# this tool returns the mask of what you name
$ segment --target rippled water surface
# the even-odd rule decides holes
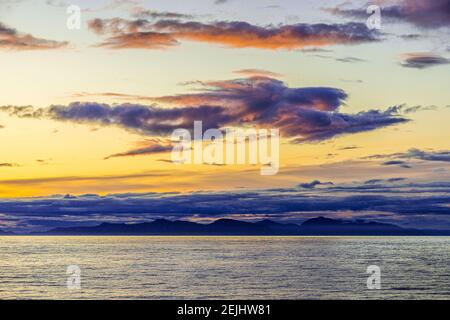
[[[0,299],[78,299],[235,299],[450,299],[450,237],[21,237],[0,237]],[[68,290],[66,270],[68,265],[78,265],[81,269],[81,290]],[[366,268],[370,265],[381,266],[381,290],[368,290]]]

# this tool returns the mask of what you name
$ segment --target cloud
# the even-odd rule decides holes
[[[90,30],[99,35],[106,36],[105,40],[95,46],[117,49],[129,48],[158,49],[168,48],[176,45],[183,41],[187,41],[211,43],[233,48],[253,48],[274,50],[279,49],[295,49],[342,44],[358,44],[366,42],[380,41],[380,34],[375,30],[370,30],[364,23],[328,24],[298,24],[274,26],[259,26],[240,21],[220,21],[208,23],[204,23],[193,21],[181,21],[176,19],[162,20],[151,22],[144,19],[130,20],[118,18],[111,19],[95,19],[88,22]]]
[[[388,158],[401,159],[413,159],[427,161],[450,162],[450,151],[447,150],[443,151],[424,151],[416,148],[412,148],[405,152],[394,153],[390,154],[375,154],[364,158],[369,159],[384,159]],[[399,164],[403,164],[403,161],[399,160],[394,160],[383,163],[388,165]]]
[[[343,58],[337,58],[336,61],[347,63],[352,63],[364,62],[368,61],[360,58],[354,57],[345,57]]]
[[[391,160],[393,161],[388,161],[383,163],[383,165],[400,165],[406,163],[403,161]]]
[[[112,158],[133,156],[144,155],[158,154],[172,151],[173,147],[168,141],[163,141],[160,139],[153,139],[151,140],[147,140],[140,144],[145,144],[145,146],[134,149],[124,152],[111,155],[105,158],[105,160]]]
[[[338,149],[339,150],[350,150],[359,149],[360,147],[361,146],[351,145],[349,146],[345,146]]]
[[[151,10],[140,7],[135,7],[131,9],[132,13],[132,17],[140,19],[191,19],[195,17],[193,15],[174,12],[166,11],[159,11]]]
[[[307,189],[312,189],[319,185],[333,185],[333,183],[331,182],[322,182],[318,180],[314,180],[314,181],[307,183],[302,183],[298,185],[299,187]]]
[[[360,79],[346,79],[340,78],[339,80],[343,82],[352,83],[363,83],[364,81]]]
[[[237,70],[233,72],[244,76],[253,77],[270,77],[275,78],[283,76],[281,74],[265,70],[259,69],[240,69],[242,70]]]
[[[394,165],[398,165],[403,168],[411,168],[405,161],[397,160],[390,160],[392,161],[387,161],[382,163],[382,165],[390,166]]]
[[[414,149],[410,149],[407,153],[399,156],[406,158],[412,158],[429,161],[435,161],[450,162],[450,151],[440,151],[432,152],[428,151],[423,151],[419,149],[413,148]]]
[[[372,219],[404,225],[413,225],[421,227],[442,227],[450,223],[450,184],[446,182],[424,183],[408,183],[400,178],[393,178],[394,181],[382,180],[371,182],[334,185],[330,184],[317,188],[293,188],[251,191],[201,192],[182,194],[160,193],[126,194],[113,194],[102,196],[92,194],[75,196],[67,195],[14,199],[4,199],[0,203],[1,220],[15,221],[19,225],[26,225],[26,230],[44,229],[54,226],[54,222],[71,226],[86,223],[92,224],[104,221],[119,222],[134,222],[147,221],[159,218],[178,219],[213,219],[224,217],[254,219],[269,218],[274,220],[295,222],[304,220],[309,217],[322,215],[330,217],[345,216],[349,218],[368,217]],[[33,224],[33,220],[48,221],[48,223]]]
[[[332,60],[339,62],[346,63],[355,63],[366,62],[368,61],[360,58],[350,56],[346,57],[337,58],[325,55],[319,54],[314,54],[313,57]]]
[[[0,106],[0,110],[14,116],[28,118],[48,118],[56,120],[107,126],[116,126],[145,135],[156,136],[168,136],[177,128],[193,129],[193,121],[202,121],[204,131],[210,128],[241,127],[278,128],[283,137],[293,138],[293,142],[319,141],[345,134],[362,132],[402,123],[409,120],[400,116],[396,108],[390,108],[384,111],[372,110],[351,114],[341,113],[338,108],[345,102],[347,95],[342,89],[326,87],[289,88],[281,80],[265,77],[252,77],[223,81],[213,81],[202,83],[202,87],[196,93],[157,97],[152,98],[157,104],[171,104],[172,108],[162,107],[158,105],[124,104],[111,105],[92,102],[75,102],[68,105],[58,105],[36,109],[29,106]]]
[[[45,4],[46,3],[49,6],[61,8],[66,8],[71,5],[67,2],[58,0],[46,0]]]
[[[381,6],[382,19],[394,21],[401,21],[410,23],[418,27],[427,29],[445,27],[450,25],[450,1],[446,0],[392,0]],[[338,15],[367,19],[368,15],[366,12],[366,8],[372,3],[367,3],[365,6],[357,8],[347,8],[339,7],[326,10]]]
[[[450,60],[444,57],[435,54],[423,53],[411,53],[405,55],[402,63],[400,64],[404,67],[420,69],[428,68],[433,66],[449,64]]]
[[[71,176],[49,177],[40,178],[18,179],[1,180],[0,183],[1,185],[10,186],[31,186],[35,187],[38,186],[47,185],[55,182],[72,183],[79,183],[85,181],[90,181],[94,182],[103,181],[114,181],[119,182],[126,179],[136,179],[152,177],[168,177],[169,174],[161,171],[157,173],[149,172],[133,174],[121,175],[97,176]]]
[[[63,42],[37,38],[29,34],[24,34],[19,32],[15,29],[6,26],[0,22],[0,49],[20,51],[33,50],[42,50],[57,49],[65,47],[68,45],[68,42]]]
[[[78,98],[99,97],[108,97],[116,99],[126,100],[141,101],[149,101],[154,100],[154,97],[141,95],[132,94],[128,94],[113,92],[104,92],[96,93],[82,92],[78,92],[72,95],[73,98]]]

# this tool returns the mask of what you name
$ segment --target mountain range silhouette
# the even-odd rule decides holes
[[[256,222],[248,222],[230,219],[220,219],[208,224],[204,224],[186,221],[172,221],[164,219],[159,219],[146,223],[136,223],[132,224],[118,223],[103,223],[97,226],[83,227],[56,228],[48,231],[31,233],[34,235],[181,235],[190,235],[194,236],[199,235],[222,236],[281,235],[285,236],[302,235],[347,235],[356,236],[360,235],[375,236],[404,235],[418,236],[423,235],[450,235],[450,230],[428,230],[408,229],[392,224],[371,221],[334,219],[322,217],[305,220],[301,225],[290,223],[288,224],[280,223],[270,220],[264,220]]]

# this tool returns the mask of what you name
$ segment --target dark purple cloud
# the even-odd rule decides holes
[[[140,147],[124,152],[113,154],[105,158],[105,160],[107,159],[120,157],[124,157],[144,155],[158,154],[172,151],[173,147],[169,141],[164,141],[160,139],[150,139],[152,140],[147,140],[141,143],[145,146]]]
[[[413,148],[408,151],[408,152],[401,155],[400,156],[400,157],[407,158],[411,158],[423,160],[428,161],[435,161],[450,162],[450,151],[423,151],[419,149]]]
[[[307,189],[312,189],[316,187],[316,186],[323,185],[333,185],[333,183],[331,182],[322,182],[318,180],[314,180],[314,181],[307,183],[302,183],[298,185],[299,187]]]
[[[145,135],[168,136],[177,128],[193,129],[193,121],[202,121],[204,130],[211,128],[221,128],[229,126],[279,128],[282,136],[293,138],[294,142],[317,141],[331,138],[338,135],[368,131],[409,121],[401,116],[396,108],[390,108],[385,111],[372,110],[351,114],[342,113],[338,110],[348,96],[339,88],[323,87],[289,88],[282,81],[266,77],[254,77],[226,81],[215,81],[203,83],[203,87],[195,93],[152,98],[156,103],[169,105],[173,108],[162,107],[155,105],[125,104],[110,105],[91,102],[75,102],[66,106],[60,105],[42,109],[35,109],[28,106],[22,107],[8,106],[0,107],[1,111],[20,117],[43,118],[107,126],[118,126]]]
[[[386,161],[382,163],[382,165],[389,166],[393,166],[393,165],[402,167],[403,168],[411,168],[405,161],[397,160],[389,160],[391,161]]]

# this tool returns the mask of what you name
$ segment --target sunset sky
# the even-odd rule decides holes
[[[365,218],[415,227],[450,229],[450,127],[448,123],[450,116],[450,0],[382,0],[369,2],[381,6],[381,30],[367,29],[367,1],[223,0],[82,1],[50,0],[0,0],[0,145],[0,229],[23,231],[47,229],[55,226],[90,225],[102,222],[138,222],[161,218],[203,221],[224,217],[253,220],[266,218],[297,222],[319,215],[346,218]],[[194,120],[201,120],[207,128],[243,127],[278,128],[282,137],[279,174],[262,177],[259,165],[181,165],[170,162],[170,134],[176,128],[192,129]],[[66,25],[70,4],[81,7],[81,28],[70,30]]]

